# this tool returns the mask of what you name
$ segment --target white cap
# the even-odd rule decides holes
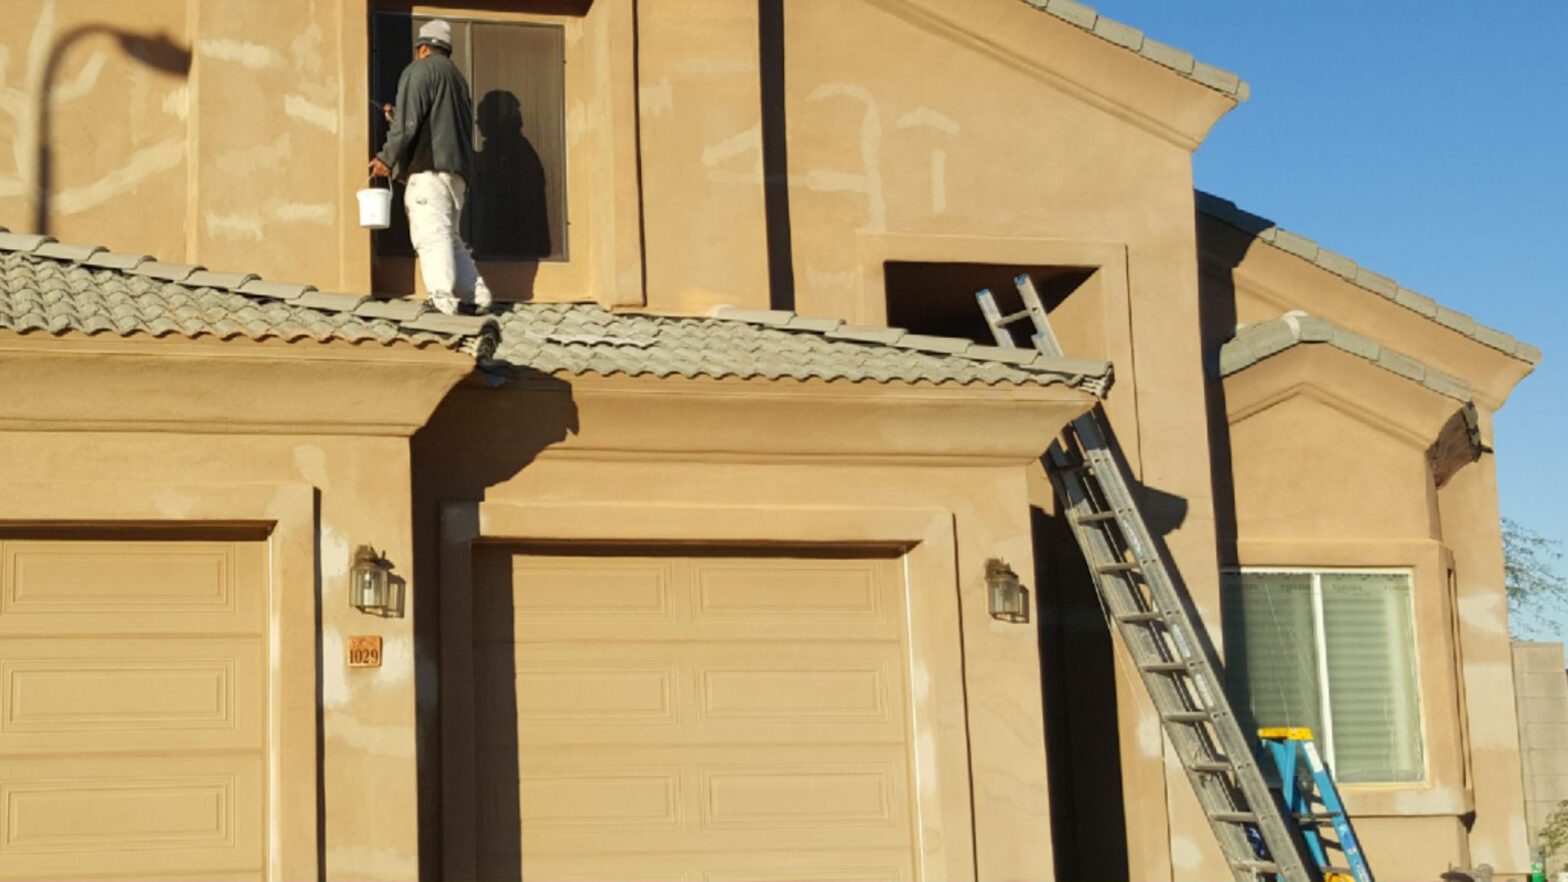
[[[427,22],[420,27],[416,44],[430,44],[442,49],[450,51],[452,47],[450,24],[446,20],[436,19]]]

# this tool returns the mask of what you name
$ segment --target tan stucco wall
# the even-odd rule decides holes
[[[317,877],[317,697],[320,705],[321,867],[329,878],[408,879],[417,875],[413,617],[383,618],[360,614],[348,605],[348,572],[355,547],[365,543],[385,552],[413,598],[420,589],[413,581],[408,436],[472,362],[461,354],[398,348],[213,342],[62,340],[0,334],[0,483],[0,522],[81,521],[100,524],[248,523],[266,525],[275,554],[270,589],[284,618],[273,618],[271,711],[286,722],[282,737],[274,736],[271,759],[283,785],[270,802],[268,879]],[[385,660],[380,668],[347,669],[344,638],[351,635],[381,635]],[[40,399],[73,402],[70,419],[49,412]],[[315,599],[318,591],[321,663],[316,682]]]

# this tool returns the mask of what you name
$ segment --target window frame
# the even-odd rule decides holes
[[[474,76],[472,25],[479,24],[542,28],[557,31],[561,49],[561,64],[564,69],[569,63],[567,27],[561,22],[491,17],[469,14],[449,14],[443,11],[388,9],[372,7],[367,17],[368,33],[368,75],[367,88],[373,90],[380,79],[380,69],[384,56],[379,50],[376,41],[378,18],[409,20],[411,33],[418,22],[440,18],[455,26],[465,25],[468,48],[468,65],[463,71],[472,91]],[[559,140],[562,146],[560,161],[560,245],[558,254],[542,257],[523,257],[504,255],[474,255],[475,261],[487,263],[501,262],[515,264],[568,264],[572,259],[570,198],[572,157],[568,139],[569,94],[570,78],[563,73],[560,86]],[[379,238],[372,237],[372,256],[413,259],[417,251],[383,250]],[[370,121],[371,152],[382,146],[376,142],[377,124],[373,115]],[[478,137],[478,99],[474,96],[474,137]],[[471,231],[464,231],[465,244],[471,240]],[[371,96],[370,103],[374,104],[377,97]]]
[[[1313,645],[1316,655],[1316,684],[1319,696],[1319,712],[1324,731],[1314,733],[1314,739],[1326,764],[1337,779],[1331,685],[1329,681],[1326,625],[1323,606],[1323,575],[1404,575],[1407,587],[1405,611],[1411,636],[1409,651],[1411,687],[1415,698],[1416,732],[1420,749],[1419,775],[1412,781],[1397,780],[1357,782],[1345,786],[1392,786],[1409,787],[1430,779],[1431,761],[1426,723],[1425,703],[1422,699],[1422,674],[1419,647],[1420,640],[1415,592],[1417,581],[1416,567],[1410,566],[1362,567],[1306,566],[1265,566],[1241,565],[1220,567],[1221,577],[1270,574],[1307,576],[1311,578],[1311,601],[1313,621]],[[1238,584],[1238,590],[1246,590],[1245,584]]]

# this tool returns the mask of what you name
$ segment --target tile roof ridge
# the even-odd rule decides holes
[[[1113,374],[1112,363],[1102,360],[1047,356],[1032,348],[986,345],[964,338],[911,333],[898,327],[852,325],[841,319],[805,317],[789,310],[766,310],[744,309],[722,304],[711,308],[707,316],[711,319],[742,322],[785,331],[812,333],[830,340],[886,346],[979,361],[1005,362],[1026,370],[1046,372],[1065,372],[1099,378],[1103,381],[1092,389],[1100,397],[1108,390]]]
[[[141,276],[194,289],[225,291],[263,302],[279,302],[317,312],[345,314],[358,319],[388,321],[406,331],[431,333],[448,337],[476,338],[460,347],[477,358],[487,357],[494,349],[500,333],[495,315],[449,316],[439,312],[428,302],[378,297],[373,294],[351,294],[321,291],[311,284],[268,281],[253,273],[213,271],[203,266],[162,262],[149,255],[111,252],[103,246],[61,243],[49,235],[15,233],[0,225],[0,253],[17,253],[88,268]]]
[[[1250,98],[1250,86],[1234,73],[1196,60],[1192,54],[1147,37],[1138,29],[1101,15],[1093,7],[1075,0],[1020,0],[1026,4],[1170,70],[1185,78],[1243,102]]]
[[[1472,317],[1443,306],[1433,299],[1407,289],[1393,279],[1359,266],[1353,259],[1322,247],[1313,240],[1282,228],[1271,220],[1238,208],[1234,202],[1201,190],[1194,190],[1198,211],[1268,244],[1339,276],[1351,284],[1376,294],[1483,345],[1530,364],[1538,364],[1542,356],[1541,350],[1504,332],[1479,323]]]
[[[1235,335],[1220,347],[1217,375],[1222,378],[1235,374],[1272,356],[1301,344],[1324,344],[1358,357],[1379,367],[1407,378],[1438,394],[1467,403],[1472,402],[1472,387],[1464,379],[1436,370],[1420,360],[1382,345],[1377,340],[1341,327],[1323,318],[1293,309],[1273,319],[1238,326]]]

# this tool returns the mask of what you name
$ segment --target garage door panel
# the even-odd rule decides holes
[[[771,745],[762,749],[746,746],[582,746],[546,752],[522,750],[516,786],[496,776],[487,789],[493,816],[519,818],[524,854],[739,850],[909,848],[910,830],[907,755],[903,743],[883,745]]]
[[[112,879],[116,878],[255,879],[264,875],[266,858],[267,640],[266,544],[257,542],[44,539],[0,539],[0,879]]]
[[[513,695],[503,693],[502,673],[492,670],[481,673],[482,687],[498,717],[481,727],[483,743],[494,743],[515,731],[529,743],[718,743],[796,741],[903,741],[907,712],[899,644],[794,643],[770,645],[669,642],[586,646],[543,644],[518,646]],[[505,670],[506,660],[492,655],[493,664]],[[515,708],[518,724],[504,719]]]
[[[144,542],[65,540],[0,540],[0,634],[114,634],[206,631],[214,633],[260,633],[264,621],[264,594],[240,588],[242,570],[258,571],[264,550],[262,543],[203,542]]]
[[[262,748],[263,650],[259,640],[233,641],[95,637],[76,640],[12,639],[0,646],[0,752],[178,750]]]
[[[103,874],[160,875],[166,869],[242,873],[260,869],[264,768],[260,757],[182,756],[167,758],[0,760],[0,878],[32,878],[51,875],[91,876]]]
[[[913,876],[915,845],[911,789],[909,663],[902,580],[897,559],[833,556],[516,554],[503,563],[496,548],[479,560],[475,620],[490,619],[475,632],[477,801],[482,875],[515,873],[520,859],[529,878],[753,878],[766,869],[778,878],[903,879]]]
[[[753,622],[775,628],[802,625],[826,620],[861,625],[869,635],[878,633],[896,638],[900,629],[897,612],[900,606],[873,562],[839,561],[790,561],[786,563],[732,560],[694,562],[693,621]]]
[[[681,872],[649,873],[646,868],[654,857],[646,855],[589,855],[566,858],[532,857],[523,864],[523,880],[555,880],[559,882],[602,882],[607,879],[636,879],[642,882],[903,882],[914,877],[907,854],[897,849],[864,849],[848,860],[836,854],[774,852],[744,855],[720,853],[705,856],[704,863],[707,868]],[[509,859],[514,875],[518,857],[497,855],[492,866],[506,866]]]
[[[495,591],[476,603],[477,641],[488,642],[508,639],[518,642],[577,640],[626,641],[671,639],[687,641],[813,639],[817,640],[902,639],[903,626],[902,585],[890,575],[886,561],[784,559],[761,563],[751,558],[517,557],[512,568],[513,599],[509,609],[505,593]],[[509,613],[513,626],[510,635],[499,630]]]

